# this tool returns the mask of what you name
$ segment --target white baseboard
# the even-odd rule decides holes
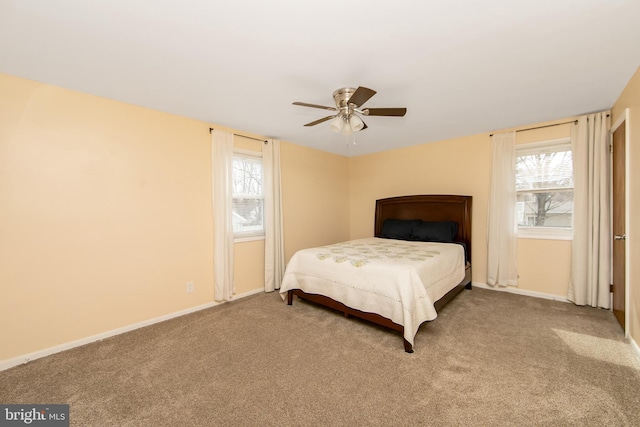
[[[0,371],[1,371],[47,356],[67,350],[111,337],[154,324],[192,313],[225,303],[216,301],[171,313],[161,316],[126,326],[94,335],[69,342],[13,358],[0,361]],[[256,290],[233,296],[232,301],[263,292],[263,289]]]
[[[563,302],[570,302],[566,297],[556,295],[537,292],[533,291],[525,290],[513,287],[506,287],[490,286],[484,283],[479,283],[473,282],[472,286],[484,289],[505,292],[522,295],[545,299]]]

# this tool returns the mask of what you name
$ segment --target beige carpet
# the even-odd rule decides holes
[[[346,426],[471,425],[494,426],[559,425],[640,426],[640,373],[637,361],[610,311],[480,289],[465,290],[443,309],[436,321],[423,324],[416,338],[415,354],[404,353],[400,335],[297,300],[289,308],[277,294],[262,294],[158,324],[0,372],[0,403],[70,403],[72,426],[210,426],[214,425],[283,426],[339,425]]]

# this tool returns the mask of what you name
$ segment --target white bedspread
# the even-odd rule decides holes
[[[280,290],[281,296],[285,299],[287,290],[300,289],[308,293],[324,295],[360,311],[377,313],[404,327],[404,338],[413,345],[415,335],[421,323],[438,317],[433,304],[463,280],[465,273],[464,248],[459,244],[404,241],[379,238],[365,238],[321,247],[306,249],[297,252],[288,263]]]

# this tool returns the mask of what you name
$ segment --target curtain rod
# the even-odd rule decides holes
[[[572,120],[574,121],[570,121],[559,123],[546,125],[516,130],[515,132],[527,131],[532,130],[550,127],[567,124],[572,123],[577,124],[579,120]],[[493,133],[488,136],[492,137],[494,135]]]
[[[252,137],[243,135],[236,134],[234,133],[233,135],[254,140],[261,141],[265,143],[269,142],[268,141],[263,139],[257,138]],[[209,131],[211,134],[214,129],[215,128],[209,128]]]

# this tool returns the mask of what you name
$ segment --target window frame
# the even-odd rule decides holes
[[[517,237],[525,239],[560,240],[572,240],[573,236],[573,210],[572,213],[572,222],[570,227],[555,227],[533,226],[523,226],[517,225]],[[516,158],[525,155],[528,151],[532,154],[542,151],[546,148],[556,147],[561,148],[568,147],[572,154],[571,137],[565,137],[554,139],[521,144],[517,144],[515,148],[516,152],[515,154]],[[531,190],[524,190],[520,191],[516,190],[516,194],[531,193]],[[575,183],[571,190],[575,192]]]
[[[261,197],[255,197],[263,200],[262,225],[262,230],[258,231],[252,231],[236,232],[234,229],[234,243],[250,242],[251,241],[264,240],[266,233],[265,227],[266,227],[264,215],[264,203],[265,197],[264,176],[265,178],[263,156],[262,152],[238,148],[234,148],[233,153],[233,160],[237,158],[246,158],[252,160],[258,160],[261,164],[261,186],[262,192]],[[236,195],[232,193],[232,200],[236,200]]]

